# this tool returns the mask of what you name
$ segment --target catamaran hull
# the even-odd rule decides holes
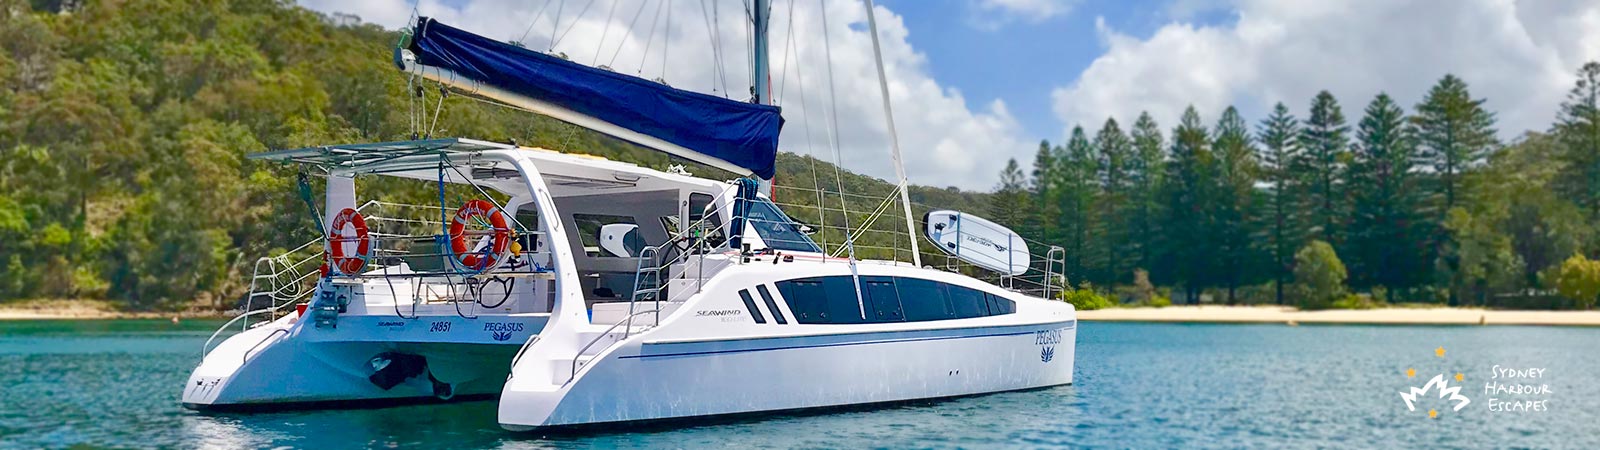
[[[209,353],[187,381],[182,397],[183,406],[197,410],[222,411],[274,410],[353,406],[377,406],[408,403],[491,398],[498,394],[509,371],[510,361],[528,336],[537,331],[543,320],[522,327],[532,331],[520,340],[490,343],[460,342],[403,342],[363,340],[351,330],[360,322],[347,323],[342,340],[312,327],[300,327],[287,318],[232,336]],[[419,325],[430,326],[429,320]]]
[[[1075,320],[1041,325],[866,333],[842,335],[693,342],[632,342],[620,344],[587,364],[573,381],[562,385],[543,380],[509,380],[499,402],[499,416],[502,427],[513,431],[619,422],[636,422],[705,416],[821,408],[963,396],[1071,384],[1074,358]]]

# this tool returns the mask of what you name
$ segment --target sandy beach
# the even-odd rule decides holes
[[[154,312],[134,312],[117,310],[108,303],[95,301],[43,300],[0,305],[0,321],[13,320],[104,319],[170,319],[175,317],[184,319],[199,318],[222,318],[228,316],[220,312],[208,311]]]
[[[1390,308],[1363,310],[1340,310],[1300,311],[1294,308],[1274,306],[1174,306],[1161,308],[1115,308],[1078,312],[1078,319],[1088,321],[1200,322],[1313,324],[1318,323],[1364,324],[1505,325],[1600,326],[1600,311],[1563,311],[1493,310],[1462,308]]]

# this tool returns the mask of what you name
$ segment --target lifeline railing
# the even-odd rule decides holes
[[[883,195],[870,195],[841,192],[829,189],[818,190],[803,186],[779,186],[774,187],[779,199],[802,199],[817,201],[822,205],[775,201],[794,220],[812,228],[812,236],[830,254],[839,254],[848,250],[843,248],[847,236],[857,259],[884,259],[900,264],[910,260],[910,239],[926,239],[922,233],[926,225],[919,216],[912,219],[920,228],[908,236],[901,208],[885,207],[885,197],[895,201],[898,192],[893,187]],[[942,251],[922,252],[923,265],[948,271],[962,273],[1006,289],[1053,300],[1064,288],[1065,250],[1057,246],[1025,238],[1032,262],[1023,274],[1005,275],[967,263]],[[914,202],[915,209],[923,212],[940,208]],[[923,250],[937,245],[924,241]],[[876,219],[862,225],[875,214]],[[1037,253],[1032,249],[1044,249],[1043,253]]]
[[[215,330],[202,346],[201,355],[208,353],[216,339],[225,331],[237,323],[241,332],[279,319],[291,306],[310,299],[320,278],[320,267],[324,260],[324,239],[320,237],[277,255],[259,258],[254,265],[250,288],[240,313]],[[354,209],[364,214],[373,241],[387,244],[373,246],[373,257],[368,260],[377,264],[368,268],[385,272],[363,277],[377,277],[388,281],[393,277],[438,278],[446,274],[412,272],[389,274],[388,270],[399,255],[414,258],[444,258],[451,255],[442,252],[426,253],[410,252],[410,246],[421,240],[434,240],[442,226],[439,215],[441,207],[370,200]],[[457,291],[456,283],[447,279],[448,291],[445,295],[434,291],[429,283],[414,283],[411,293],[413,318],[424,289],[430,296],[454,303],[459,316],[468,317],[469,313],[461,311],[460,302],[466,300],[459,295],[478,296],[483,292],[481,286],[475,288],[465,281],[459,283],[466,287]],[[397,316],[406,317],[398,308],[401,301],[391,282],[389,286]],[[523,254],[531,257],[550,253],[529,250]],[[542,232],[524,232],[530,235],[542,235]],[[470,314],[475,317],[475,307]],[[252,320],[264,316],[263,320]]]

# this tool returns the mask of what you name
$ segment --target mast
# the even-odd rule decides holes
[[[892,159],[898,179],[898,187],[904,211],[904,215],[911,246],[913,262],[917,267],[921,267],[918,240],[912,216],[908,193],[908,179],[904,168],[900,147],[893,117],[890,98],[875,19],[873,0],[863,0],[865,7],[878,75],[888,130],[891,139]]]
[[[753,46],[752,65],[752,92],[755,103],[771,105],[774,101],[771,97],[768,35],[770,16],[770,0],[753,0],[753,10],[751,14],[753,25],[752,41]],[[769,197],[773,199],[773,179],[759,179],[758,184],[758,189]]]

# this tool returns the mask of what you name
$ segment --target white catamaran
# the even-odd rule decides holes
[[[691,92],[565,60],[419,18],[395,52],[395,64],[411,76],[747,176],[734,181],[717,181],[581,155],[459,138],[315,147],[250,155],[254,159],[293,163],[328,180],[319,212],[303,176],[301,192],[327,236],[285,256],[260,260],[248,303],[265,302],[217,331],[243,330],[207,348],[183,390],[183,405],[200,410],[236,410],[499,397],[499,424],[512,431],[940,398],[1071,384],[1076,323],[1073,307],[1051,298],[1060,248],[1033,259],[1017,235],[990,222],[948,211],[930,213],[923,228],[942,251],[998,273],[999,285],[921,264],[901,168],[898,193],[906,215],[912,261],[862,260],[825,251],[764,192],[773,176],[781,118],[766,94],[766,1],[755,1],[754,103]],[[399,177],[434,184],[438,205],[405,205],[376,199],[357,203],[356,177]],[[1018,289],[1028,273],[1036,271],[1043,290]]]

